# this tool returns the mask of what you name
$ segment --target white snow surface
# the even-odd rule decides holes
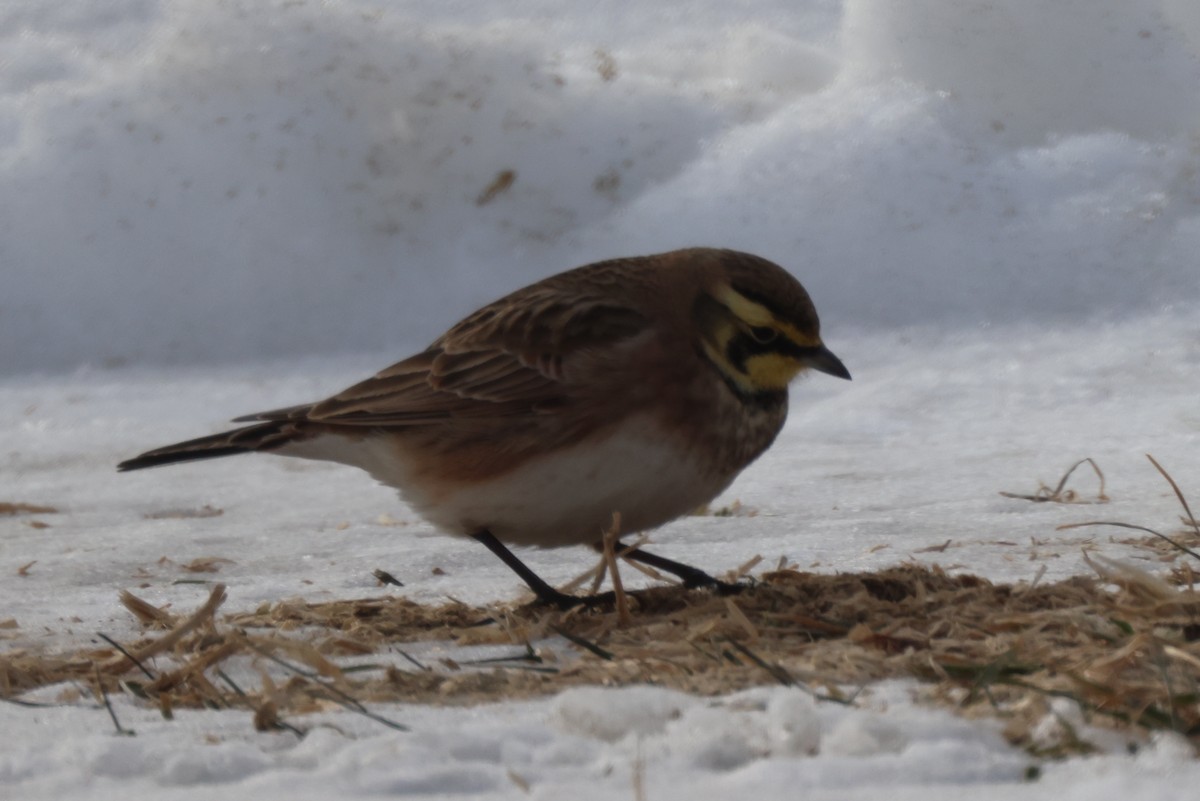
[[[539,277],[594,259],[703,244],[748,249],[789,267],[813,293],[829,344],[855,375],[851,384],[816,375],[794,387],[791,420],[777,444],[716,503],[739,501],[755,516],[683,518],[654,533],[657,551],[718,572],[758,554],[825,571],[875,569],[910,558],[1003,581],[1045,581],[1085,572],[1082,548],[1128,561],[1147,558],[1104,529],[1055,530],[1062,523],[1118,519],[1170,530],[1179,518],[1173,495],[1142,454],[1153,453],[1195,499],[1200,477],[1200,6],[1192,0],[955,0],[844,0],[658,3],[208,0],[8,0],[0,15],[0,501],[53,505],[58,513],[0,518],[0,622],[0,648],[68,648],[139,633],[116,597],[121,588],[184,611],[207,594],[180,565],[219,556],[232,610],[297,596],[312,601],[380,593],[369,572],[388,568],[414,599],[486,602],[515,595],[518,580],[481,547],[439,535],[365,475],[347,467],[249,456],[118,476],[113,464],[150,447],[214,431],[235,415],[317,399],[407,355],[472,308]],[[637,771],[647,799],[788,798],[1193,799],[1200,771],[1187,746],[1171,736],[1138,743],[1081,726],[1100,754],[1043,766],[1040,780],[1024,781],[1031,758],[1005,744],[997,727],[915,704],[909,683],[866,687],[856,708],[825,704],[781,687],[704,700],[652,687],[576,689],[553,698],[465,708],[394,706],[375,710],[412,728],[403,734],[345,712],[303,720],[308,736],[256,733],[244,713],[178,711],[172,722],[126,695],[115,698],[118,716],[138,736],[121,738],[91,701],[46,709],[0,704],[0,798],[308,798],[359,797],[632,798]],[[1031,492],[1087,455],[1106,471],[1109,505],[1032,504],[998,492]],[[583,549],[521,552],[539,573],[560,582],[591,565]],[[220,517],[162,516],[212,505]],[[514,175],[507,190],[486,192],[504,170]],[[1078,472],[1072,486],[1092,494],[1094,477]]]

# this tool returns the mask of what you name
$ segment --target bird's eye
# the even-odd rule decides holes
[[[767,344],[777,339],[779,332],[772,328],[764,326],[750,327],[750,334],[758,343]]]

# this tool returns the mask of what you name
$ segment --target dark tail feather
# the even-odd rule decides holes
[[[284,421],[274,421],[246,427],[155,449],[118,464],[117,469],[122,472],[181,462],[221,457],[235,454],[271,450],[284,444],[296,435],[295,423]]]

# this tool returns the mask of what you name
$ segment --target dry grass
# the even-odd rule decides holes
[[[1181,733],[1200,749],[1200,600],[1189,555],[1165,578],[1096,557],[1088,559],[1096,574],[1048,584],[1006,585],[911,563],[873,573],[822,575],[786,567],[761,573],[739,594],[726,597],[669,585],[619,594],[628,609],[580,609],[564,612],[533,606],[472,607],[458,602],[428,607],[394,596],[312,603],[292,599],[247,612],[218,614],[225,597],[223,585],[214,585],[206,603],[185,618],[124,592],[121,599],[146,630],[139,641],[54,655],[19,649],[0,655],[0,697],[21,704],[32,690],[58,685],[64,702],[85,692],[107,706],[108,693],[131,692],[170,715],[176,707],[248,709],[258,728],[298,731],[299,715],[340,705],[386,725],[404,728],[371,710],[377,702],[476,703],[553,693],[570,686],[651,683],[709,696],[769,682],[800,686],[827,701],[849,703],[846,689],[887,677],[913,677],[925,682],[926,697],[957,707],[964,715],[1002,717],[1010,740],[1038,754],[1084,753],[1091,747],[1065,723],[1055,741],[1044,737],[1054,698],[1074,700],[1090,722],[1131,731],[1169,730]],[[428,665],[408,654],[408,643],[444,644],[447,654],[456,646],[512,646],[511,656],[472,662],[450,655]],[[1200,538],[1200,526],[1185,507],[1184,532],[1154,542],[1173,541],[1176,555],[1192,553],[1184,543]]]
[[[342,705],[363,712],[373,702],[473,703],[551,693],[572,685],[652,683],[701,694],[716,694],[765,683],[797,684],[825,698],[846,701],[843,688],[887,677],[912,676],[930,683],[931,694],[970,713],[1008,718],[1011,740],[1034,747],[1033,727],[1046,715],[1051,697],[1074,698],[1097,724],[1180,731],[1200,747],[1200,594],[1125,567],[1096,562],[1097,575],[1034,587],[1003,585],[912,564],[866,574],[818,575],[789,569],[766,572],[742,593],[730,598],[668,586],[627,593],[632,615],[625,626],[614,611],[555,611],[534,607],[487,609],[457,604],[423,606],[395,596],[310,604],[292,600],[249,612],[217,616],[225,589],[218,584],[203,607],[182,620],[126,594],[126,604],[148,629],[167,628],[133,643],[54,656],[17,651],[0,656],[0,695],[11,700],[44,685],[72,683],[95,692],[131,691],[164,710],[199,706],[249,709],[260,728],[290,727],[282,718]],[[514,656],[477,666],[445,659],[434,665],[400,661],[388,653],[410,642],[514,645]],[[259,687],[239,687],[221,667],[238,657],[260,668]],[[368,654],[378,659],[373,665],[350,667],[345,663]]]
[[[48,506],[37,505],[20,502],[0,502],[0,515],[11,516],[30,514],[46,514],[57,513],[58,509]]]

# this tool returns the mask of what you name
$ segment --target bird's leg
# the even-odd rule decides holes
[[[556,590],[536,574],[492,534],[487,529],[470,535],[497,556],[523,580],[535,594],[540,602],[566,610],[580,605],[591,604],[604,600],[603,596],[585,597],[573,596]]]
[[[638,548],[633,548],[618,542],[615,549],[617,556],[641,563],[675,576],[681,579],[685,587],[690,588],[707,587],[724,594],[739,592],[743,586],[722,581],[695,567],[662,557]]]

